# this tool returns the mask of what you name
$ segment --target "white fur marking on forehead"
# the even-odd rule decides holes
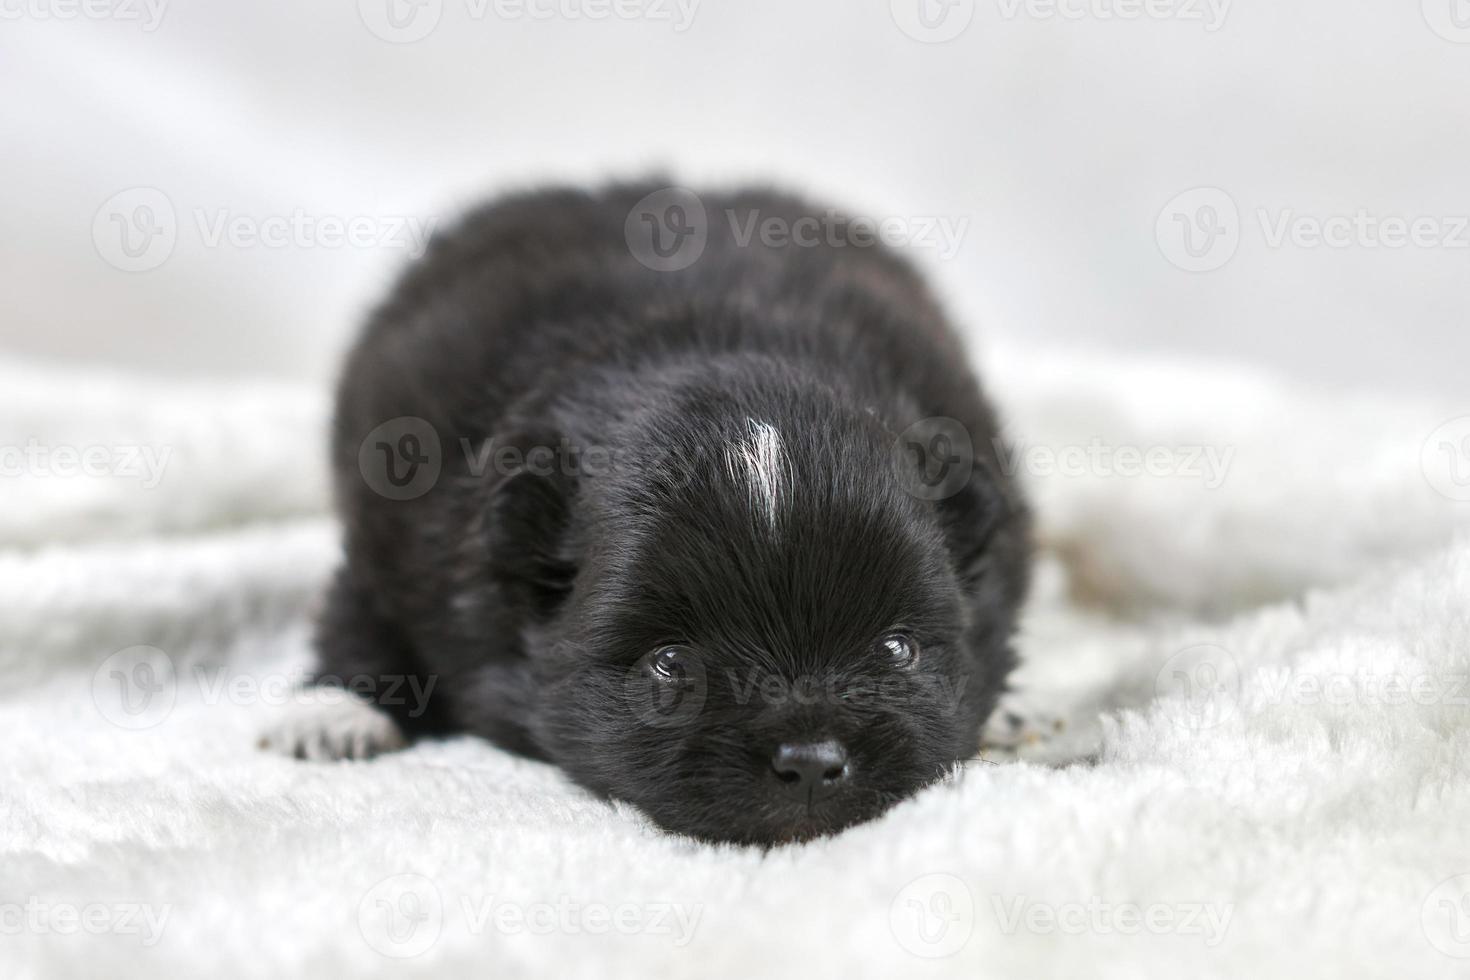
[[[763,515],[768,525],[774,530],[777,523],[778,508],[787,483],[787,465],[783,440],[777,430],[768,423],[748,418],[749,438],[727,447],[727,466],[733,479],[747,483],[754,509]]]

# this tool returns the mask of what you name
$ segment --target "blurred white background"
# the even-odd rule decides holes
[[[2,345],[10,351],[178,374],[326,377],[358,320],[412,250],[414,222],[448,222],[457,209],[498,188],[665,170],[687,184],[774,179],[874,218],[941,219],[962,230],[957,251],[918,248],[965,326],[996,338],[1187,354],[1267,365],[1312,385],[1460,392],[1470,358],[1470,100],[1470,1],[1237,3],[1212,0],[261,0],[0,0],[0,126],[5,136]],[[357,228],[358,244],[338,243],[332,223]],[[1338,244],[1313,241],[1322,224]]]

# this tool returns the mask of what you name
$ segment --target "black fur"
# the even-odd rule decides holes
[[[373,316],[350,357],[340,386],[333,438],[334,483],[345,528],[346,561],[333,587],[319,637],[322,679],[412,676],[433,692],[426,706],[368,691],[412,734],[469,732],[559,766],[585,787],[636,804],[666,828],[711,840],[769,843],[825,833],[874,816],[970,756],[1013,662],[1009,640],[1028,574],[1028,513],[998,463],[995,420],[942,313],[909,265],[887,249],[851,243],[844,221],[790,197],[764,192],[704,195],[709,239],[699,260],[680,272],[649,269],[630,251],[624,225],[651,186],[617,186],[593,193],[565,189],[507,198],[475,211],[434,243]],[[828,799],[801,801],[783,789],[770,761],[782,743],[836,738],[851,754],[850,778]],[[774,427],[783,446],[778,524],[770,529],[731,450],[750,441],[752,421]],[[840,245],[774,247],[736,239],[750,213],[787,220],[819,215]],[[409,500],[383,495],[373,460],[398,450],[442,466],[431,486]],[[926,450],[949,445],[947,464],[974,468],[952,495],[925,500]],[[394,422],[376,445],[364,443],[385,421],[419,419],[439,440],[399,444]],[[932,441],[921,419],[956,419],[974,446]],[[879,642],[895,630],[915,638],[919,659],[902,667]],[[672,679],[653,673],[649,654],[671,643],[687,647]]]

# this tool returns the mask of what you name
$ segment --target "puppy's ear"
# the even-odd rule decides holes
[[[1015,519],[1023,506],[994,455],[975,445],[967,428],[956,419],[928,416],[905,429],[894,444],[894,460],[900,483],[909,494],[931,502],[939,517],[957,574],[967,587],[974,587],[990,564],[990,554],[997,532]]]
[[[485,541],[492,575],[508,596],[523,604],[537,620],[550,616],[567,596],[577,569],[568,535],[572,496],[576,490],[575,461],[567,459],[562,441],[544,434],[520,433],[495,439],[498,478],[493,486],[487,512]]]
[[[987,568],[992,544],[999,529],[1012,519],[1014,503],[1009,499],[1005,482],[984,463],[984,456],[976,459],[969,477],[952,493],[936,501],[956,572],[967,587],[973,587]]]

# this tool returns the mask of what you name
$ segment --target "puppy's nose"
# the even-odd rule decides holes
[[[780,746],[773,757],[772,766],[783,788],[791,795],[802,800],[818,800],[836,791],[849,776],[850,768],[847,752],[841,743],[831,739],[818,742],[787,743]]]

